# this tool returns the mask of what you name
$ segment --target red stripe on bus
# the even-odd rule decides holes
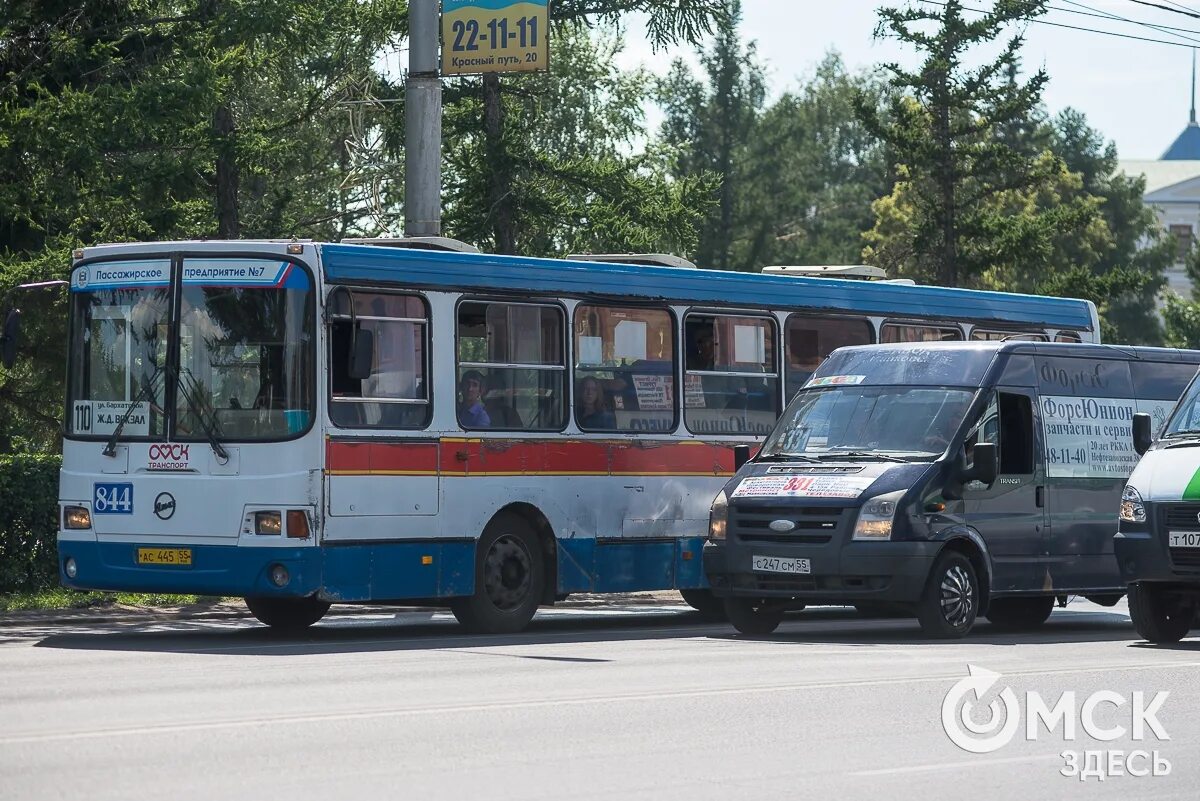
[[[331,473],[354,474],[391,474],[395,473],[434,474],[438,473],[438,442],[418,442],[410,443],[359,441],[352,442],[329,440],[327,444],[327,468]]]
[[[445,439],[439,443],[353,442],[330,440],[327,447],[327,468],[333,474],[440,474],[445,476],[514,475],[724,475],[733,472],[732,444],[668,441],[612,441],[549,439],[530,440],[468,439]]]

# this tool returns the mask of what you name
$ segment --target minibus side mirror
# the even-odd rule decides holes
[[[374,338],[372,329],[359,328],[355,333],[348,366],[347,373],[350,379],[360,381],[369,378],[372,373],[374,354]]]
[[[963,471],[962,482],[977,481],[990,486],[995,482],[998,474],[998,457],[996,443],[981,442],[975,444],[973,448],[973,463]]]
[[[734,468],[735,472],[741,468],[750,458],[750,446],[744,444],[734,445]]]
[[[1153,442],[1152,427],[1152,417],[1147,413],[1137,413],[1133,415],[1132,424],[1133,443],[1135,451],[1140,455],[1144,455],[1151,446]]]
[[[19,309],[14,308],[9,310],[5,318],[3,328],[0,332],[0,360],[6,369],[11,369],[16,360],[20,323],[20,313]]]

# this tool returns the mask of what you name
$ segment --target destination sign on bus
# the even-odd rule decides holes
[[[442,31],[442,73],[448,75],[548,70],[549,61],[548,35],[549,31],[548,0],[443,0],[441,27]]]

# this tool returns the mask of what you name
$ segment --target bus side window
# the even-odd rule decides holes
[[[800,389],[820,364],[832,351],[844,346],[871,344],[875,341],[872,326],[868,320],[848,318],[824,318],[792,313],[785,323],[784,346],[786,361],[786,390],[788,401]]]
[[[586,431],[668,431],[674,429],[676,417],[675,366],[675,335],[673,318],[667,309],[589,305],[580,304],[575,311],[574,340],[575,420],[580,429]]]
[[[336,425],[346,427],[371,427],[404,429],[421,428],[428,424],[431,408],[426,377],[427,330],[428,316],[422,298],[414,295],[357,292],[353,294],[356,319],[351,323],[347,301],[348,293],[333,294],[329,336],[330,348],[330,417]],[[348,372],[353,326],[372,332],[375,344],[371,374],[364,380],[351,379]]]
[[[561,430],[564,424],[566,363],[563,336],[563,315],[560,307],[548,304],[464,301],[458,307],[458,358],[457,373],[459,392],[456,402],[459,424],[465,430]]]

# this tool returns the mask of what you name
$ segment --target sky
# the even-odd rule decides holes
[[[1050,79],[1043,98],[1053,113],[1069,106],[1085,112],[1091,125],[1116,143],[1121,159],[1158,159],[1187,123],[1191,85],[1192,45],[1200,46],[1200,0],[1151,0],[1147,1],[1197,14],[1197,18],[1148,7],[1130,0],[1049,0],[1053,9],[1042,19],[1056,23],[1175,42],[1186,46],[1171,46],[1037,24],[1027,25],[1023,61],[1027,71],[1045,67]],[[912,51],[891,40],[876,40],[873,36],[880,0],[743,0],[743,37],[757,42],[758,52],[768,71],[769,85],[774,96],[796,84],[798,76],[807,75],[828,50],[837,50],[851,70],[868,69],[881,62],[913,63]],[[636,33],[644,28],[634,16],[626,27],[627,48],[619,63],[624,69],[640,64],[657,73],[664,73],[675,55],[695,61],[690,48],[677,48],[657,53]],[[1127,22],[1069,13],[1074,11],[1107,15],[1185,30],[1170,33]],[[966,7],[990,7],[989,0],[967,0]],[[651,109],[647,122],[656,126],[661,117]]]

